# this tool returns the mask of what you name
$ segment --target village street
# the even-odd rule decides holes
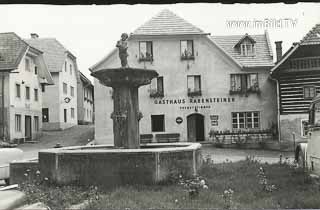
[[[94,125],[78,125],[71,128],[61,131],[56,131],[44,132],[38,143],[30,144],[24,144],[17,146],[24,151],[23,159],[32,159],[37,158],[38,152],[43,149],[52,148],[58,143],[63,146],[67,146],[84,145],[88,143],[88,139],[92,140],[94,137]],[[293,152],[285,152],[265,150],[243,149],[238,149],[216,148],[209,144],[203,144],[202,147],[202,153],[204,158],[209,157],[216,163],[220,163],[228,161],[234,162],[246,159],[249,156],[261,161],[261,162],[276,163],[280,161],[278,160],[281,154],[284,161],[286,157],[293,159]]]
[[[26,159],[32,159],[37,158],[38,154],[38,150],[39,151],[43,149],[52,148],[58,143],[62,145],[63,146],[69,146],[84,145],[88,143],[88,139],[92,140],[94,137],[94,126],[92,125],[77,125],[73,127],[62,131],[57,131],[43,132],[43,134],[38,143],[22,144],[17,147],[21,149],[22,149],[24,153],[23,158]]]

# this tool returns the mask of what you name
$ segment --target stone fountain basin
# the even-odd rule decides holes
[[[156,184],[169,178],[172,174],[195,175],[200,167],[202,162],[201,147],[199,143],[153,143],[142,145],[140,149],[118,149],[107,145],[81,146],[67,147],[44,150],[39,152],[39,164],[42,177],[47,177],[49,182],[61,185],[74,184],[86,186],[94,185],[106,188],[126,185],[143,184]]]

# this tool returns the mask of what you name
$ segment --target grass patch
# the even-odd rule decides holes
[[[305,173],[299,169],[294,168],[289,164],[264,164],[251,159],[234,163],[213,164],[209,161],[205,161],[199,173],[205,179],[209,189],[200,189],[198,197],[191,199],[187,191],[183,186],[176,184],[172,184],[152,186],[125,186],[109,191],[99,192],[95,190],[76,187],[71,188],[65,187],[46,186],[41,184],[37,187],[38,191],[33,193],[29,192],[27,194],[29,199],[39,199],[39,197],[44,197],[41,201],[47,204],[53,209],[62,209],[71,204],[79,203],[84,200],[90,200],[89,205],[85,210],[110,209],[201,209],[207,208],[214,209],[260,209],[264,208],[268,209],[285,208],[320,208],[320,192],[318,183],[314,180],[308,179]],[[275,189],[268,191],[263,187],[267,185],[274,185]],[[258,175],[262,167],[265,179]],[[39,193],[51,194],[49,196],[39,196]],[[232,195],[225,192],[231,189]],[[265,185],[261,181],[267,180]],[[63,207],[60,203],[64,203]]]

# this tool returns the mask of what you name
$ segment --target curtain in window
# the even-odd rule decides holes
[[[195,90],[195,88],[194,77],[192,76],[188,76],[187,79],[187,83],[188,91],[191,92]]]
[[[200,91],[201,89],[201,85],[200,76],[195,76],[194,79],[194,90],[196,91]]]
[[[192,40],[188,40],[187,43],[187,48],[188,56],[192,56],[193,54],[193,41]]]
[[[257,74],[249,74],[247,77],[247,86],[248,90],[250,88],[254,88],[254,89],[258,87],[258,81]]]
[[[150,85],[150,89],[151,93],[155,92],[157,88],[157,78],[153,78],[155,79],[152,79]]]
[[[147,49],[147,45],[146,42],[140,42],[140,56],[141,58],[145,58],[146,56]]]
[[[181,54],[182,56],[186,56],[186,53],[188,49],[187,41],[181,41]]]

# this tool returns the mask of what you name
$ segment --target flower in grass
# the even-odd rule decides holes
[[[40,175],[40,171],[38,169],[36,172],[37,177],[38,176]]]
[[[43,179],[46,181],[50,180],[46,177]]]
[[[175,203],[178,203],[178,199],[175,199]]]
[[[202,179],[200,182],[200,185],[203,186],[205,185],[205,180]]]
[[[208,189],[208,187],[209,186],[205,185],[204,184],[203,189]]]
[[[24,176],[27,177],[29,175],[26,173],[24,173]]]
[[[32,170],[28,169],[27,168],[26,172],[30,172]]]

